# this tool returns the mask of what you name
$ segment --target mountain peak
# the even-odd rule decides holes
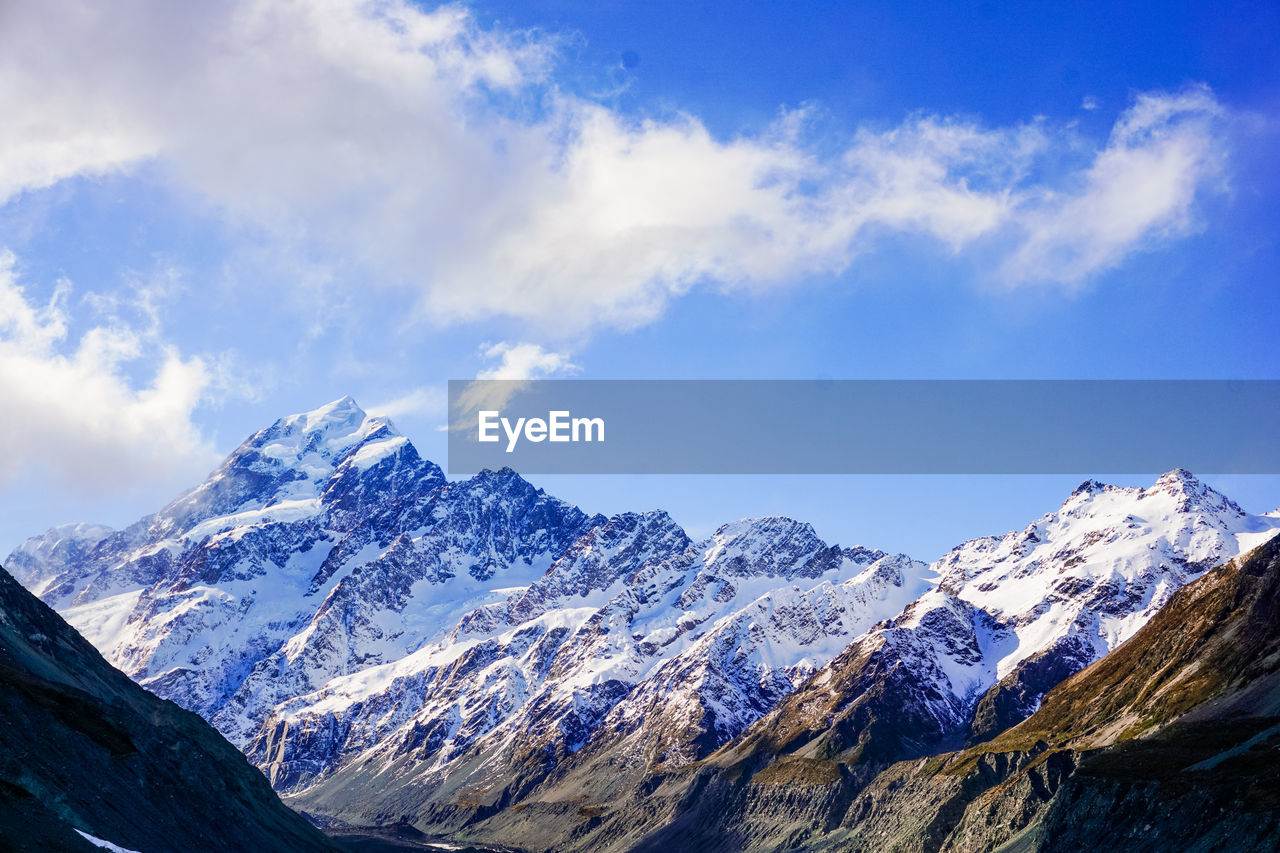
[[[505,466],[497,469],[486,468],[478,472],[468,479],[460,482],[502,492],[507,492],[512,490],[536,492],[541,491],[512,468]]]
[[[1240,516],[1245,513],[1238,505],[1205,483],[1185,468],[1175,468],[1163,474],[1149,487],[1118,487],[1090,479],[1080,484],[1063,503],[1063,511],[1073,515],[1096,512],[1096,500],[1110,500],[1107,495],[1123,500],[1125,495],[1141,500],[1173,500],[1175,511],[1181,513],[1201,512],[1231,516]]]
[[[1186,469],[1179,467],[1162,474],[1156,481],[1155,486],[1162,486],[1166,487],[1175,486],[1186,489],[1205,486],[1194,474]]]
[[[1083,495],[1093,495],[1108,488],[1107,484],[1101,482],[1093,479],[1089,479],[1081,483],[1071,494],[1068,499]]]
[[[236,458],[242,451],[257,452],[268,458],[291,464],[312,453],[317,454],[327,464],[332,464],[347,452],[371,439],[397,438],[398,434],[387,419],[369,415],[348,395],[313,410],[283,417],[267,428],[250,437],[232,457]]]
[[[287,422],[301,425],[304,433],[323,431],[333,431],[358,427],[369,417],[349,394],[338,399],[313,410],[293,415],[283,419]]]
[[[1233,515],[1244,515],[1244,511],[1235,503],[1200,480],[1195,475],[1183,468],[1176,468],[1161,475],[1152,486],[1142,492],[1142,497],[1153,497],[1159,495],[1169,495],[1177,500],[1179,512],[1200,511]]]
[[[318,501],[336,471],[363,470],[407,446],[416,466],[421,464],[429,477],[434,472],[442,482],[444,476],[430,463],[421,463],[406,438],[399,436],[385,418],[371,417],[348,395],[310,411],[286,416],[248,437],[200,484],[179,496],[151,519],[150,535],[161,538],[176,535],[208,535],[224,529],[220,526],[196,527],[227,515],[226,523],[234,526],[246,523],[247,517],[232,520],[228,517],[239,512],[264,512],[270,507],[277,507],[270,516],[277,519],[282,511],[277,505],[286,502],[296,514],[320,511]]]
[[[801,569],[810,558],[828,547],[818,536],[810,524],[782,516],[766,516],[744,519],[723,525],[699,545],[707,567],[718,566],[729,574],[741,576],[751,575],[788,576]]]
[[[723,524],[713,534],[714,539],[729,539],[748,535],[755,536],[799,533],[806,536],[817,536],[810,524],[785,516],[762,516],[741,519]]]

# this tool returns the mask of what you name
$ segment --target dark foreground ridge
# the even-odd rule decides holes
[[[146,691],[107,663],[96,650],[57,615],[0,568],[0,848],[5,850],[102,851],[76,830],[131,851],[330,851],[338,849],[321,833],[279,801],[262,774],[200,717]]]

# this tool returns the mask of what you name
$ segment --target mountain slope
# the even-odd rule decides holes
[[[1182,590],[1134,639],[1051,693],[1038,713],[983,748],[988,751],[1026,749],[1049,743],[1048,760],[1065,751],[1078,761],[1073,776],[1022,833],[1026,844],[1045,850],[1051,839],[1055,849],[1086,849],[1090,836],[1100,829],[1138,849],[1267,850],[1280,846],[1280,764],[1274,759],[1280,748],[1280,539],[1273,539],[1246,557],[1225,565]],[[957,837],[973,829],[962,824]]]
[[[968,850],[1091,850],[1102,837],[1115,850],[1274,850],[1280,842],[1280,765],[1273,759],[1280,746],[1280,539],[1272,539],[1246,557],[1227,563],[1176,593],[1167,606],[1125,644],[1049,693],[1037,713],[989,743],[918,766],[897,765],[865,790],[852,806],[833,842],[873,838],[906,813],[933,811],[931,844],[917,849]],[[937,820],[945,802],[946,820]]]
[[[1162,732],[1172,720],[1188,726],[1211,720],[1280,718],[1280,538],[1275,538],[1245,556],[1229,562],[1179,591],[1133,640],[1048,694],[1039,712],[983,747],[989,749],[1023,746],[1036,741],[1065,744],[1081,750]]]
[[[59,617],[0,568],[0,839],[7,850],[95,850],[82,833],[134,850],[238,850],[323,851],[336,849],[322,834],[281,804],[259,772],[198,716],[151,695],[108,665],[99,653]]]
[[[750,748],[750,735],[681,774],[652,780],[642,797],[632,790],[610,807],[582,801],[557,812],[549,800],[533,804],[521,814],[498,814],[483,828],[490,837],[538,837],[553,815],[579,828],[536,849],[579,850],[730,850],[1089,851],[1105,847],[1116,851],[1268,851],[1280,846],[1280,765],[1274,759],[1280,744],[1280,537],[1190,583],[1128,641],[1048,694],[1038,712],[992,741],[963,751],[873,767],[864,762],[786,754],[765,755]],[[574,817],[585,811],[595,815],[593,822]]]

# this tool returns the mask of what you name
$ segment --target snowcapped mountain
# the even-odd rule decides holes
[[[1176,592],[1165,607],[1121,646],[1053,690],[1036,713],[998,737],[959,751],[936,750],[926,759],[885,763],[842,752],[763,750],[753,736],[734,743],[694,767],[632,783],[603,767],[525,798],[515,807],[482,816],[455,837],[524,844],[527,850],[565,852],[694,850],[748,853],[854,850],[968,851],[991,850],[1052,851],[1274,850],[1280,818],[1280,765],[1273,759],[1280,742],[1280,674],[1274,664],[1280,653],[1280,539],[1274,538],[1241,557],[1228,561]],[[832,666],[832,676],[853,674],[854,668]]]
[[[892,615],[934,583],[924,564],[862,548],[842,549],[820,541],[809,525],[780,517],[737,522],[696,544],[663,512],[590,517],[504,470],[450,483],[383,419],[369,417],[346,397],[313,412],[287,417],[247,439],[205,482],[122,532],[76,525],[58,528],[20,546],[12,558],[29,584],[129,675],[153,691],[204,716],[269,772],[279,788],[295,789],[335,774],[359,756],[408,754],[448,775],[478,754],[499,754],[513,767],[550,767],[578,750],[608,717],[610,732],[649,741],[655,704],[682,721],[659,738],[667,761],[690,761],[734,736],[865,629]]]
[[[761,744],[812,755],[855,754],[859,759],[885,761],[922,754],[965,740],[976,741],[996,734],[1032,714],[1046,691],[1120,644],[1147,622],[1177,589],[1209,569],[1256,547],[1280,531],[1280,518],[1251,515],[1180,468],[1161,476],[1151,488],[1119,488],[1090,481],[1081,485],[1056,512],[1046,514],[1021,531],[964,542],[934,564],[940,582],[893,619],[858,638],[822,672],[779,704],[752,732]]]
[[[409,796],[392,779],[415,791],[467,790],[468,798],[498,798],[505,787],[535,785],[586,745],[609,740],[612,754],[640,761],[679,764],[703,757],[747,727],[857,635],[931,585],[925,564],[872,550],[829,547],[806,524],[779,517],[725,525],[704,542],[693,544],[664,512],[619,515],[584,535],[536,582],[501,605],[481,607],[465,615],[448,637],[397,662],[331,681],[323,689],[279,706],[248,755],[271,775],[277,788],[376,812],[384,801]],[[379,777],[376,793],[368,780]]]
[[[95,546],[114,532],[111,528],[103,525],[79,523],[70,523],[57,526],[40,535],[29,539],[17,547],[8,557],[8,569],[15,579],[27,586],[48,582],[69,567],[85,563],[90,552]]]
[[[243,742],[266,704],[318,686],[332,677],[402,656],[451,626],[458,611],[488,600],[502,586],[525,585],[542,574],[555,556],[598,521],[530,486],[510,472],[490,473],[453,485],[384,420],[368,416],[346,397],[318,410],[282,419],[244,442],[207,480],[155,514],[87,546],[79,528],[72,543],[58,544],[56,530],[20,547],[17,553],[33,555],[23,578],[120,668],[151,690],[207,717],[235,742]],[[45,556],[63,552],[80,556],[58,565]]]
[[[696,543],[664,512],[591,517],[502,469],[451,483],[387,422],[344,400],[281,420],[247,439],[204,483],[123,531],[69,524],[24,543],[8,558],[16,574],[132,678],[208,719],[306,811],[359,823],[409,817],[445,829],[549,790],[577,797],[586,776],[644,781],[691,765],[722,749],[771,749],[885,760],[999,732],[1033,712],[1045,691],[1131,635],[1184,583],[1280,531],[1280,516],[1252,516],[1184,471],[1169,472],[1146,490],[1084,483],[1061,507],[1020,531],[965,542],[931,566],[897,554],[828,545],[806,524],[782,517],[735,521]]]

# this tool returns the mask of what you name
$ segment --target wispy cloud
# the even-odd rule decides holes
[[[513,396],[526,388],[530,380],[570,375],[580,372],[580,367],[572,361],[568,353],[551,351],[531,342],[483,344],[478,355],[490,365],[481,369],[476,376],[477,381],[464,386],[455,396],[451,420],[455,424],[469,423],[472,414],[481,409],[501,409]]]
[[[476,379],[487,380],[524,380],[576,373],[580,370],[567,353],[548,351],[538,344],[501,342],[482,346],[481,355],[487,361],[496,362],[478,372]]]
[[[387,401],[379,402],[366,407],[367,414],[391,418],[396,418],[408,415],[431,417],[444,416],[447,410],[447,399],[445,393],[438,387],[424,387],[414,389],[407,393]]]
[[[1215,130],[1225,113],[1207,87],[1200,86],[1169,94],[1142,94],[1119,119],[1106,146],[1098,152],[1087,169],[1075,177],[1075,187],[1061,192],[1047,191],[1026,201],[1017,219],[1021,239],[1004,264],[1002,273],[1010,283],[1042,281],[1076,284],[1122,263],[1128,255],[1195,229],[1194,205],[1197,195],[1224,178],[1226,153]]]
[[[1219,183],[1225,157],[1222,109],[1207,88],[1140,95],[1118,120],[1110,138],[1070,168],[1056,167],[1082,144],[1068,127],[1037,120],[1001,128],[947,116],[915,116],[896,127],[857,130],[834,156],[805,144],[805,113],[789,113],[755,135],[717,139],[695,115],[636,120],[554,86],[555,41],[533,34],[484,30],[458,6],[425,11],[405,0],[183,4],[133,0],[112,4],[58,0],[4,6],[0,16],[0,200],[65,178],[149,162],[161,179],[198,194],[229,219],[312,246],[317,256],[359,264],[367,279],[418,292],[422,317],[437,324],[510,316],[560,335],[652,322],[674,298],[697,286],[761,289],[847,270],[886,233],[915,235],[961,252],[977,246],[996,255],[999,279],[1011,284],[1049,281],[1074,286],[1194,227],[1196,198]]]

